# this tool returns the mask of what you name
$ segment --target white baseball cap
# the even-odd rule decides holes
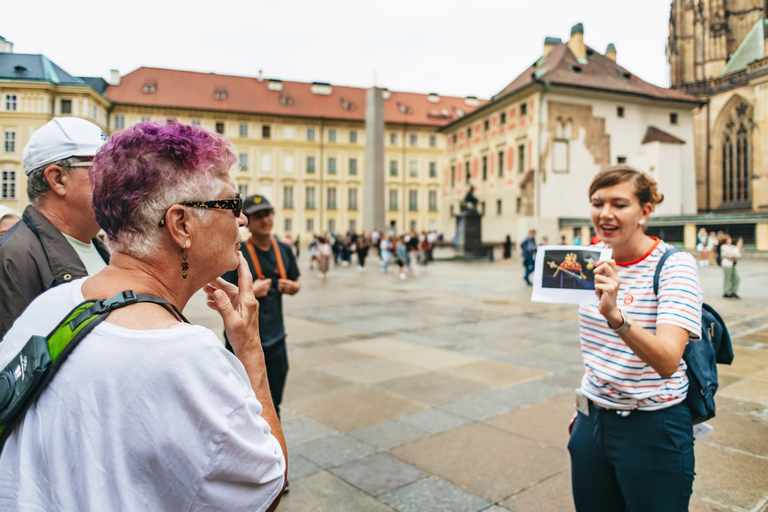
[[[83,119],[74,117],[67,118],[55,118],[36,131],[32,136],[23,151],[23,159],[24,171],[27,176],[36,169],[56,161],[74,157],[93,157],[109,138],[97,125]]]
[[[12,215],[12,216],[21,217],[19,213],[12,209],[4,205],[0,205],[0,220],[1,220],[7,216]]]

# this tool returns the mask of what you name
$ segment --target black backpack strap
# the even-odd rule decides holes
[[[85,301],[74,308],[53,330],[46,338],[32,336],[21,351],[0,373],[0,453],[8,437],[23,418],[27,410],[37,399],[50,382],[69,355],[82,340],[115,309],[142,302],[159,304],[186,323],[189,323],[176,306],[165,299],[148,294],[137,294],[129,289],[109,299]],[[35,354],[34,360],[30,363],[30,354]],[[19,385],[17,376],[22,379]]]
[[[661,255],[656,268],[654,276],[653,285],[654,293],[658,298],[660,276],[661,272],[666,261],[670,256],[680,251],[675,248],[671,248]]]

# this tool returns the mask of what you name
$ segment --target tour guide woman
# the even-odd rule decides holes
[[[577,397],[577,410],[569,444],[572,467],[572,486],[577,511],[637,511],[656,512],[687,511],[694,477],[692,418],[685,401],[688,384],[683,353],[688,340],[700,338],[701,293],[695,260],[688,253],[678,252],[669,257],[661,272],[658,296],[653,293],[653,278],[660,256],[672,246],[645,233],[643,228],[655,206],[664,199],[653,178],[623,165],[607,169],[596,176],[590,186],[591,219],[603,246],[612,248],[613,259],[597,262],[595,270],[595,288],[600,304],[580,306],[580,339],[585,371]]]
[[[182,317],[155,303],[137,303],[115,310],[81,341],[8,440],[0,457],[0,509],[104,511],[109,510],[272,510],[278,506],[286,471],[284,439],[270,397],[258,327],[258,304],[252,292],[252,280],[244,259],[239,255],[240,229],[246,219],[240,212],[242,204],[229,173],[238,163],[235,147],[223,137],[199,127],[172,122],[137,124],[113,136],[96,156],[91,171],[95,215],[114,251],[109,266],[94,276],[52,288],[32,303],[0,344],[0,367],[4,366],[32,334],[47,335],[72,308],[86,298],[105,299],[127,290],[161,297],[182,310],[193,295],[202,288],[214,298],[207,304],[219,312],[234,350],[233,356],[210,330],[182,322]],[[216,277],[237,267],[240,273],[240,290]]]

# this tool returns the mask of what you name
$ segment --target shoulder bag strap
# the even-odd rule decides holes
[[[37,399],[53,378],[66,359],[79,343],[84,338],[114,310],[139,302],[161,304],[165,309],[168,305],[183,322],[189,323],[174,304],[162,298],[148,294],[137,294],[129,289],[105,300],[88,300],[75,307],[45,339],[48,353],[48,364],[33,375],[34,381],[19,399],[18,405],[12,403],[4,405],[2,413],[5,414],[8,407],[14,409],[11,415],[0,424],[0,453],[9,436],[24,417],[27,410]],[[33,336],[25,345],[41,341],[38,336]],[[7,367],[1,371],[6,373]]]
[[[264,279],[264,277],[258,257],[254,247],[250,239],[246,241],[246,246],[257,274],[257,278],[260,280]]]
[[[280,249],[277,241],[274,237],[272,240],[272,244],[275,254],[277,265],[277,269],[282,279],[287,279],[287,276]]]
[[[675,248],[671,248],[661,255],[656,268],[654,276],[653,285],[654,293],[658,298],[660,274],[666,261],[669,257],[675,253],[680,252]]]

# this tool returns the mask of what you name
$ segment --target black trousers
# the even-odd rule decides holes
[[[287,351],[285,337],[279,341],[268,346],[262,346],[265,358],[265,363],[272,400],[279,419],[280,417],[280,407],[282,400],[285,384],[289,367],[288,366]],[[225,335],[226,345],[227,350],[234,353],[232,348]]]

